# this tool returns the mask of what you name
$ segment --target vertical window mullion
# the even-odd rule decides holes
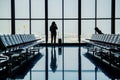
[[[62,40],[64,44],[64,0],[62,0]]]
[[[46,40],[46,44],[48,41],[48,0],[45,0],[45,32]]]
[[[15,34],[15,0],[11,0],[11,34]]]
[[[115,34],[115,0],[112,0],[111,5],[112,5],[111,8],[111,18],[112,16],[111,23],[111,34]]]
[[[78,0],[78,40],[80,44],[81,41],[81,0]]]
[[[30,26],[29,31],[30,35],[31,33],[31,0],[29,0],[29,20],[30,18],[29,23],[29,28]]]

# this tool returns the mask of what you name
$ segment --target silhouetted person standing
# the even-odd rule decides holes
[[[51,37],[51,43],[53,43],[53,39],[55,44],[56,42],[56,38],[57,34],[56,30],[58,29],[56,23],[53,21],[50,27]]]

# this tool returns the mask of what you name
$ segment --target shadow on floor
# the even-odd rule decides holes
[[[40,52],[39,54],[35,55],[33,58],[26,62],[18,69],[12,73],[9,77],[9,78],[14,79],[24,79],[25,76],[34,66],[42,57],[43,56]]]
[[[88,53],[86,53],[83,55],[87,58],[97,67],[107,76],[111,79],[113,79],[111,80],[120,79],[120,73],[119,75],[120,71],[120,70],[117,69],[111,66],[109,65],[111,64],[107,64],[101,60]]]

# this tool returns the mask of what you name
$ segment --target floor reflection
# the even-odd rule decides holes
[[[58,55],[62,55],[62,54],[63,50],[62,52],[63,47],[59,46],[58,49]]]
[[[106,76],[110,78],[110,80],[113,80],[120,79],[120,73],[119,75],[120,71],[120,70],[117,69],[105,63],[101,60],[97,58],[96,58],[90,54],[88,53],[84,54],[84,56],[88,58],[95,66],[95,80],[98,80],[98,75],[97,74],[99,70],[98,70],[99,68],[101,72],[102,71]]]
[[[3,78],[0,77],[0,80],[12,80],[16,79],[14,80],[19,79],[24,79],[26,75],[30,70],[31,73],[31,70],[37,62],[41,59],[43,55],[40,53],[36,55],[28,61],[26,62],[22,65],[19,66],[21,67],[17,69],[11,73],[7,75]],[[2,76],[4,76],[3,74]],[[5,72],[4,71],[4,73],[5,73]],[[7,73],[7,72],[6,71],[6,73]]]
[[[1,80],[14,80],[18,79],[27,80],[113,80],[120,79],[120,76],[119,71],[103,63],[102,62],[102,61],[96,59],[92,56],[91,55],[86,53],[88,51],[83,51],[85,50],[81,47],[65,47],[59,46],[61,47],[57,47],[51,46],[53,47],[47,47],[47,46],[39,52],[43,53],[41,54],[43,55],[39,54],[29,61],[23,65],[22,64],[21,68],[16,71],[6,78],[4,79],[0,79]],[[40,66],[42,66],[43,69],[42,70]]]
[[[51,68],[53,72],[55,72],[57,68],[57,60],[56,55],[56,51],[55,47],[52,47],[51,52],[51,59],[50,68]]]

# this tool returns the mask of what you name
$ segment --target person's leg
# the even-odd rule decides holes
[[[53,43],[53,34],[51,34],[51,43]]]
[[[54,43],[56,43],[56,33],[54,36]]]

